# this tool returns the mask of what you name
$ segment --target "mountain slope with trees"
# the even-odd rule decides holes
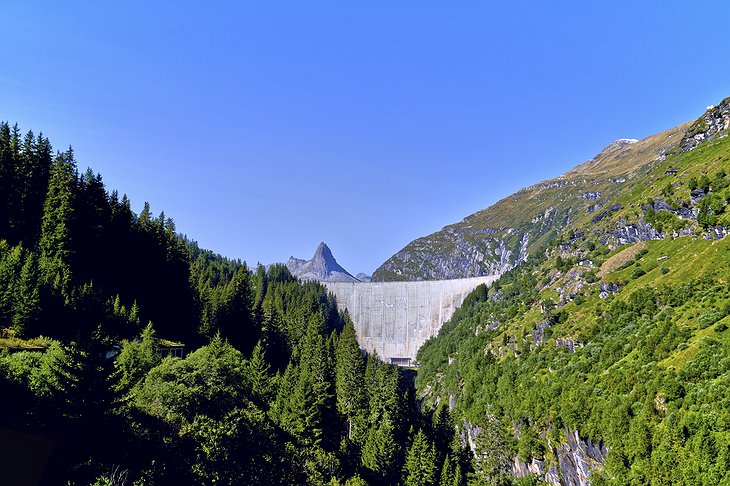
[[[476,475],[489,484],[548,482],[552,484],[724,484],[730,480],[730,263],[728,204],[730,200],[730,98],[691,124],[658,159],[634,168],[619,191],[599,195],[602,209],[574,214],[567,225],[519,267],[506,272],[491,288],[481,287],[471,294],[449,323],[419,351],[418,391],[427,404],[449,404],[476,457]],[[614,177],[626,169],[607,159],[575,168],[569,175],[608,174]]]
[[[350,318],[338,312],[334,299],[320,283],[298,281],[284,265],[251,269],[243,262],[222,257],[177,234],[173,220],[162,213],[154,217],[148,204],[136,215],[127,197],[105,189],[101,176],[89,170],[79,174],[72,149],[54,154],[47,138],[1,123],[0,130],[0,400],[0,460],[3,482],[54,484],[428,484],[463,485],[470,468],[469,456],[455,436],[447,409],[436,414],[417,408],[412,374],[361,353]]]

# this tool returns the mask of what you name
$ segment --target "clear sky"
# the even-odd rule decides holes
[[[60,150],[72,144],[81,170],[89,166],[101,173],[108,188],[128,193],[137,212],[147,200],[156,214],[162,210],[175,219],[178,230],[219,253],[253,262],[285,261],[290,255],[308,258],[322,239],[328,243],[339,262],[352,273],[370,272],[408,242],[458,220],[529,184],[560,174],[591,157],[615,138],[641,138],[699,116],[706,107],[730,95],[729,2],[644,1],[436,2],[422,1],[374,2],[264,1],[234,2],[117,2],[4,0],[0,5],[0,119],[19,123],[23,130],[43,131]]]

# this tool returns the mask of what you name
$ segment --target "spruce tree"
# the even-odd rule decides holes
[[[436,470],[437,458],[435,449],[433,444],[424,433],[421,428],[414,436],[411,444],[407,452],[404,467],[404,484],[407,486],[434,486],[436,483]]]
[[[367,407],[367,398],[365,386],[365,360],[358,344],[353,322],[346,316],[344,327],[339,337],[336,350],[336,385],[337,407],[339,413],[343,418],[346,425],[345,437],[362,446],[366,427]]]
[[[456,476],[455,466],[450,454],[446,454],[444,458],[442,468],[439,477],[439,486],[455,486],[454,484]]]
[[[259,338],[258,331],[254,324],[253,305],[253,292],[251,286],[250,273],[244,264],[235,274],[226,288],[224,301],[218,321],[221,334],[226,338],[238,349],[245,353],[249,353]]]
[[[397,460],[400,449],[395,437],[395,428],[388,414],[385,414],[378,424],[371,426],[368,432],[361,456],[362,464],[365,469],[372,484],[391,484],[395,482],[399,469]]]
[[[10,150],[10,128],[7,122],[2,122],[0,125],[0,240],[9,238],[10,228],[10,216],[12,188],[14,181],[14,162]]]
[[[33,331],[35,322],[38,318],[40,311],[40,300],[38,282],[38,266],[35,254],[31,252],[27,252],[16,286],[12,312],[13,315],[12,320],[13,329],[19,334],[23,334],[27,331]]]
[[[144,378],[149,371],[160,363],[162,359],[159,349],[159,341],[151,323],[144,328],[138,340],[131,341],[124,344],[114,362],[115,367],[116,389],[124,392],[128,391],[137,383]]]
[[[77,190],[77,176],[73,152],[70,147],[67,152],[58,154],[52,165],[48,191],[44,207],[41,229],[41,237],[39,242],[41,277],[44,282],[51,285],[68,299],[71,282],[72,237],[71,230],[74,214],[74,201]]]
[[[316,314],[310,318],[306,334],[299,344],[298,349],[280,381],[277,397],[272,411],[283,428],[298,437],[304,444],[325,447],[334,446],[331,428],[332,419],[336,416],[334,394],[334,379],[332,365],[332,353],[323,334],[324,330],[324,320],[321,314]]]
[[[255,403],[262,408],[266,408],[272,397],[273,388],[272,390],[273,381],[270,372],[270,366],[266,359],[266,351],[262,342],[263,341],[259,341],[254,348],[251,357],[247,362],[246,371],[250,381]]]
[[[432,426],[435,445],[440,459],[448,452],[454,438],[454,424],[447,404],[442,404],[433,416],[433,422]]]
[[[20,272],[22,264],[22,257],[23,251],[20,245],[12,247],[4,240],[0,240],[0,328],[5,327],[10,327],[12,323],[17,290],[18,276]]]

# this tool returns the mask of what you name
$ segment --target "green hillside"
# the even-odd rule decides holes
[[[585,204],[560,206],[571,217],[551,239],[544,238],[525,263],[506,273],[491,289],[478,288],[452,318],[419,352],[418,392],[428,404],[449,403],[477,453],[478,472],[487,483],[506,484],[517,476],[526,484],[542,481],[576,484],[587,481],[597,484],[730,484],[730,253],[728,203],[730,199],[730,140],[728,136],[728,98],[693,123],[655,137],[674,143],[659,156],[642,163],[612,156],[584,164],[566,174],[562,180],[585,179],[604,203],[594,211],[585,211]],[[585,188],[576,184],[566,193],[564,187],[529,189],[532,212],[540,199],[572,198]],[[462,222],[491,219],[495,206]],[[499,203],[500,209],[527,196],[521,193]],[[634,150],[649,140],[627,145]],[[627,179],[614,184],[605,178]]]
[[[467,451],[457,439],[448,409],[420,411],[416,406],[412,372],[385,364],[376,356],[363,356],[350,318],[338,312],[334,297],[319,283],[299,281],[282,265],[249,269],[244,262],[223,258],[177,233],[172,218],[153,215],[148,204],[136,215],[127,197],[106,189],[100,176],[89,169],[80,175],[72,149],[53,155],[49,140],[0,123],[0,484],[148,485],[239,484],[373,485],[439,481],[454,486],[463,486],[471,466]]]
[[[681,228],[694,226],[692,218],[688,217],[687,210],[697,207],[686,188],[690,178],[714,177],[719,170],[728,170],[722,144],[715,146],[706,142],[720,139],[727,131],[728,99],[692,123],[687,123],[639,141],[621,140],[611,143],[597,156],[563,175],[526,188],[433,234],[414,240],[380,266],[373,275],[374,281],[458,278],[501,273],[524,261],[529,255],[542,252],[548,240],[571,229],[592,229],[598,222],[605,239],[618,243],[657,237],[650,228],[645,227],[641,208],[649,197],[661,198],[671,205],[671,211],[685,221],[686,225],[667,214],[658,214],[662,221],[647,220],[660,235],[681,234]],[[678,157],[692,149],[692,157]],[[640,234],[632,235],[637,228]],[[664,191],[671,191],[667,198]]]

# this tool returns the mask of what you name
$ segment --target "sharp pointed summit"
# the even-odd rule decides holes
[[[318,246],[312,258],[308,261],[291,256],[286,265],[293,275],[303,280],[314,280],[326,282],[356,282],[360,281],[338,264],[329,247],[322,241]]]

